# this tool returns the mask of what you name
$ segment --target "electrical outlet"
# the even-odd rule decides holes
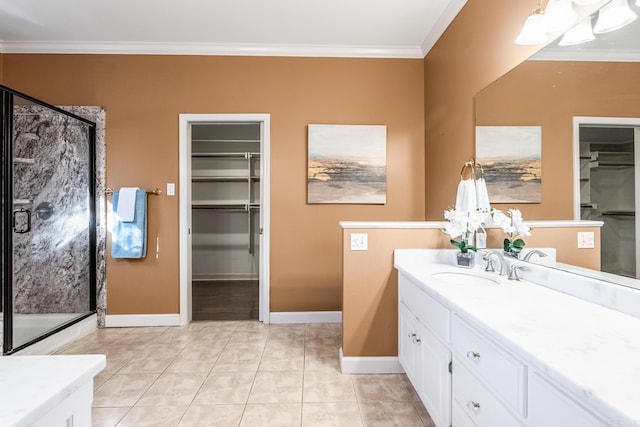
[[[594,232],[578,232],[577,235],[577,241],[578,239],[577,247],[580,248],[594,248],[595,246],[595,237]]]
[[[368,234],[364,233],[351,233],[350,247],[351,251],[364,251],[368,250]]]

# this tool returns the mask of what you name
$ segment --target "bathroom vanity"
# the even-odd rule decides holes
[[[472,427],[518,426],[543,427],[640,426],[640,320],[637,316],[640,307],[639,290],[618,289],[612,284],[547,267],[528,264],[519,281],[487,272],[479,265],[472,270],[455,267],[451,250],[395,250],[394,264],[399,272],[399,360],[437,426]],[[521,267],[525,263],[509,259],[508,263]],[[554,288],[554,283],[562,286],[562,292]]]
[[[106,367],[106,359],[104,355],[56,355],[54,356],[11,356],[0,358],[0,425],[4,427],[32,426],[37,427],[48,427],[91,426],[91,407],[93,399],[93,377]]]

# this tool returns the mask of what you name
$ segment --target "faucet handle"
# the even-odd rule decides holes
[[[488,272],[495,272],[495,270],[492,259],[490,258],[486,258],[486,257],[482,259],[484,259],[488,262],[487,263],[484,270]]]
[[[525,271],[529,269],[525,266],[521,266],[513,265],[513,263],[510,267],[510,272],[508,278],[510,280],[515,280],[519,281],[521,279],[518,275],[518,270]]]

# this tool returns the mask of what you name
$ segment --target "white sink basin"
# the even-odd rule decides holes
[[[501,283],[495,278],[469,272],[461,271],[445,271],[443,272],[437,272],[432,274],[436,279],[451,283],[457,283],[464,282],[476,284],[487,285],[493,285]]]

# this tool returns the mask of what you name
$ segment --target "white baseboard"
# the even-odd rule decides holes
[[[281,324],[314,323],[342,323],[342,311],[311,311],[309,312],[269,312],[269,322],[273,324],[281,323]]]
[[[138,327],[161,326],[180,326],[180,316],[177,312],[176,314],[142,314],[120,315],[105,315],[105,327]]]
[[[400,364],[397,356],[375,357],[345,357],[341,347],[339,352],[341,371],[344,374],[400,374],[405,372]]]
[[[97,314],[86,318],[66,328],[61,331],[31,345],[22,350],[14,353],[14,355],[47,355],[51,354],[65,346],[97,330]]]

